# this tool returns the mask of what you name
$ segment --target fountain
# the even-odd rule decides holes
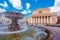
[[[12,21],[11,25],[8,27],[9,31],[15,31],[20,29],[18,24],[17,21],[19,19],[23,19],[24,15],[20,13],[13,12],[11,13],[6,13],[6,16],[4,17],[10,18]]]
[[[4,12],[2,13],[3,17],[1,18],[5,18],[9,20],[7,20],[7,25],[3,25],[3,23],[2,24],[2,27],[0,29],[0,40],[46,40],[44,39],[48,40],[46,39],[48,36],[47,32],[45,32],[45,29],[39,26],[33,25],[27,25],[25,19],[24,20],[24,15],[20,13],[14,12]],[[3,22],[5,20],[1,21],[2,22]],[[0,13],[0,15],[1,15],[1,14]],[[10,21],[10,22],[9,23],[9,21]]]

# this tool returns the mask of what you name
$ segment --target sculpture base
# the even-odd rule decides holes
[[[16,31],[20,29],[18,24],[17,21],[12,21],[12,23],[13,24],[9,25],[8,29],[10,30],[8,31]]]

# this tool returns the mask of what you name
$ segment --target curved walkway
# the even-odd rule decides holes
[[[54,38],[54,40],[60,40],[60,27],[53,27],[45,26],[45,28],[49,29],[53,32]]]

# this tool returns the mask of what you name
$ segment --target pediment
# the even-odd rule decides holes
[[[34,10],[32,14],[42,13],[47,14],[51,13],[50,12],[50,9],[46,8],[40,8],[35,10]]]

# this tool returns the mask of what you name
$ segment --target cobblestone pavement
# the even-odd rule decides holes
[[[44,27],[48,29],[49,29],[53,32],[54,38],[54,40],[60,40],[60,27]]]

